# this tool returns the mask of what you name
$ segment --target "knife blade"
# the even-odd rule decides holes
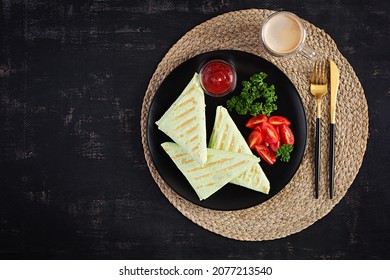
[[[333,60],[329,59],[330,71],[330,115],[330,158],[329,156],[330,162],[329,164],[330,170],[329,174],[330,178],[330,198],[332,199],[334,195],[334,168],[335,146],[335,134],[336,112],[336,105],[339,83],[339,70],[337,66]]]
[[[330,108],[331,124],[335,124],[336,112],[336,106],[337,96],[339,84],[339,70],[337,66],[334,61],[330,59],[329,61],[330,65],[330,85],[331,91]]]

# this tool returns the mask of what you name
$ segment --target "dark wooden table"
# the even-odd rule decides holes
[[[0,259],[295,259],[390,259],[390,135],[389,112],[390,103],[389,22],[389,2],[384,0],[364,1],[331,1],[327,0],[307,1],[168,1],[71,1],[20,1],[2,0],[0,6]],[[188,31],[204,21],[222,13],[247,8],[282,9],[291,11],[326,31],[335,41],[341,52],[354,68],[364,88],[369,107],[370,135],[362,168],[344,199],[325,217],[300,233],[278,240],[262,242],[241,242],[224,238],[205,230],[188,220],[168,202],[153,180],[145,163],[140,136],[140,113],[143,97],[150,79],[159,62],[172,45]]]

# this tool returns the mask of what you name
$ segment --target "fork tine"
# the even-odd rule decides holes
[[[319,84],[324,84],[324,64],[322,60],[320,63],[319,78]]]
[[[314,67],[311,79],[311,83],[318,85],[328,84],[327,83],[327,65],[325,61],[316,61]]]
[[[323,62],[323,84],[327,84],[328,77],[327,73],[328,75],[327,66],[327,62],[325,59]]]
[[[312,75],[312,83],[314,84],[318,84],[318,76],[319,78],[318,71],[318,61],[316,61],[314,65],[314,67]]]
[[[318,84],[322,84],[322,61],[319,61],[318,64]]]
[[[326,83],[325,79],[326,81],[326,73],[325,68],[326,66],[324,61],[321,61],[321,84],[325,84]]]
[[[321,61],[317,61],[316,66],[316,84],[320,84],[321,80]]]
[[[322,61],[319,61],[318,66],[318,84],[322,84]]]

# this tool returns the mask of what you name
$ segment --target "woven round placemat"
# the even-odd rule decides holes
[[[315,99],[309,92],[309,81],[314,63],[299,54],[281,58],[274,57],[265,52],[260,42],[260,30],[262,21],[274,11],[251,9],[227,13],[211,19],[195,27],[181,38],[168,52],[159,64],[149,83],[142,106],[141,119],[142,140],[146,162],[155,181],[168,200],[185,216],[203,228],[226,237],[239,240],[256,241],[281,238],[300,231],[308,227],[331,211],[334,206],[342,199],[353,182],[361,166],[368,138],[368,108],[363,89],[351,66],[338,50],[333,40],[322,30],[303,20],[307,30],[307,45],[315,49],[320,58],[334,60],[340,71],[340,82],[336,114],[335,179],[335,196],[331,201],[328,190],[329,148],[329,94],[323,98],[321,135],[322,139],[320,195],[319,199],[314,199],[314,177]],[[224,49],[245,51],[263,57],[277,66],[288,76],[298,90],[305,108],[308,125],[307,147],[301,164],[295,175],[285,188],[272,198],[261,204],[247,209],[234,211],[219,211],[202,208],[180,197],[161,178],[152,161],[148,147],[146,130],[148,113],[152,98],[162,82],[173,69],[193,56],[210,51]]]

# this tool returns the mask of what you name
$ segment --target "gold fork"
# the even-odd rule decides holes
[[[319,189],[320,167],[320,141],[321,119],[321,99],[327,92],[327,65],[325,61],[316,61],[315,64],[311,79],[310,92],[316,97],[317,101],[316,126],[315,163],[315,197],[318,198],[319,196]]]

